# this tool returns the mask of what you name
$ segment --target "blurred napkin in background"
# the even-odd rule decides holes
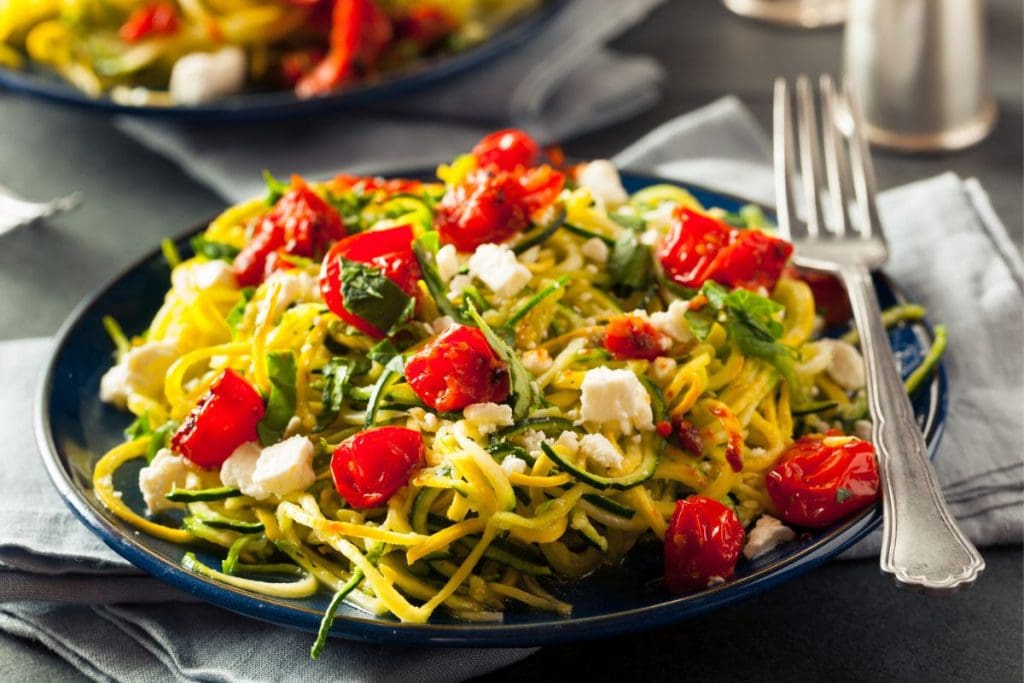
[[[461,650],[404,648],[331,640],[322,660],[309,662],[310,634],[271,626],[206,605],[140,574],[100,544],[85,527],[77,523],[48,482],[30,432],[33,405],[26,401],[52,347],[51,340],[0,342],[0,441],[7,466],[0,469],[0,630],[39,641],[94,680],[135,681],[185,680],[248,681],[317,681],[343,676],[349,680],[460,680],[500,668],[530,654],[530,649]],[[947,323],[951,338],[945,361],[949,379],[949,412],[936,466],[955,514],[978,545],[1021,542],[1024,483],[1020,453],[1022,435],[1022,330],[1024,271],[1017,253],[977,184],[948,174],[883,193],[879,205],[893,251],[888,271],[913,300],[928,306],[930,319]],[[737,99],[728,97],[663,125],[620,154],[617,161],[625,167],[659,173],[757,199],[771,200],[771,175],[766,137]],[[863,557],[878,551],[872,536],[852,550]],[[14,681],[37,677],[32,670],[4,672]],[[437,152],[429,141],[419,141],[421,155]],[[473,130],[464,149],[476,139]]]
[[[558,141],[614,123],[651,106],[658,98],[662,69],[651,57],[617,54],[604,45],[640,21],[663,0],[570,0],[519,49],[463,75],[378,106],[374,112],[336,113],[268,121],[197,125],[124,117],[117,122],[121,130],[176,162],[190,174],[233,203],[264,192],[261,173],[264,169],[285,177],[294,172],[312,178],[332,176],[341,170],[359,175],[399,169],[428,168],[472,147],[487,131],[511,126],[526,129],[543,143]]]

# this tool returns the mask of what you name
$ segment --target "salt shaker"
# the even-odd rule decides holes
[[[875,145],[908,152],[951,150],[967,147],[984,139],[993,128],[996,117],[996,107],[988,86],[983,0],[850,0],[845,36],[844,69],[859,93],[868,139]]]

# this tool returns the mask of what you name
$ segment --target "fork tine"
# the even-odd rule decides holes
[[[824,74],[820,77],[819,86],[822,98],[822,114],[823,142],[826,174],[828,182],[829,195],[834,221],[834,231],[837,236],[843,237],[850,222],[848,214],[850,197],[849,190],[851,183],[842,132],[838,130],[836,93],[834,84],[830,75]]]
[[[784,78],[780,77],[775,80],[773,104],[773,148],[776,207],[777,218],[780,235],[788,241],[793,241],[793,227],[795,223],[795,205],[791,181],[793,177],[794,153],[788,86]]]
[[[801,175],[804,192],[807,230],[812,237],[817,237],[824,228],[824,219],[816,188],[824,187],[821,170],[815,105],[809,79],[805,74],[797,78],[795,89],[797,102],[797,132],[801,162]]]
[[[845,105],[852,122],[851,130],[849,131],[850,145],[850,166],[852,167],[854,191],[857,198],[858,209],[861,214],[861,234],[865,239],[871,237],[873,232],[877,230],[881,234],[876,202],[876,185],[873,167],[868,146],[861,132],[865,126],[853,84],[848,77],[843,79]]]

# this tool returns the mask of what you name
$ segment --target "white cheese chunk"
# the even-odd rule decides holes
[[[263,449],[256,463],[252,478],[253,484],[272,494],[282,497],[293,492],[305,490],[314,482],[316,476],[311,465],[315,452],[312,442],[306,436],[294,436],[290,438]]]
[[[514,424],[513,415],[511,406],[489,402],[468,405],[463,412],[464,418],[470,423],[474,425],[481,434],[488,434],[494,431],[500,426],[510,426]]]
[[[173,270],[171,276],[172,286],[177,294],[183,298],[190,299],[196,292],[218,287],[237,287],[237,282],[230,264],[222,260],[213,260],[211,261],[195,261],[180,265]]]
[[[446,244],[439,249],[436,255],[436,263],[440,277],[446,284],[457,274],[461,267],[459,262],[457,250],[454,245]]]
[[[126,405],[129,394],[142,394],[152,398],[162,395],[167,370],[179,354],[179,341],[172,340],[154,340],[132,348],[123,356],[120,362],[105,373],[100,382],[100,398],[105,402],[121,406]]]
[[[522,355],[522,362],[524,367],[533,375],[540,375],[551,367],[553,363],[553,359],[547,349],[542,348],[526,350]]]
[[[502,461],[500,465],[501,469],[507,474],[516,473],[521,474],[525,474],[527,467],[526,461],[514,455],[507,455]]]
[[[601,201],[607,208],[613,208],[628,201],[628,196],[623,186],[618,172],[613,162],[606,160],[595,160],[585,164],[577,170],[576,177],[578,184],[588,190],[592,197]]]
[[[580,441],[580,448],[585,457],[592,463],[607,468],[616,468],[621,467],[623,460],[623,455],[615,445],[602,434],[587,434]]]
[[[220,473],[221,482],[225,486],[238,488],[243,494],[259,500],[266,499],[270,494],[261,486],[257,485],[252,481],[258,460],[261,454],[261,445],[257,442],[247,442],[236,448],[221,466]]]
[[[407,422],[407,428],[418,431],[435,432],[440,428],[440,422],[437,416],[433,413],[428,412],[422,408],[418,407],[409,408],[409,418]]]
[[[650,320],[655,329],[681,343],[688,343],[694,339],[685,315],[688,309],[688,301],[676,300],[671,303],[666,311],[651,313]]]
[[[657,381],[661,383],[667,382],[670,378],[674,376],[678,366],[677,362],[671,358],[660,356],[655,358],[650,367],[650,371],[653,378]]]
[[[544,433],[531,429],[527,429],[521,436],[522,445],[531,454],[541,451],[542,444],[547,440]]]
[[[554,445],[562,447],[568,451],[570,455],[575,455],[578,451],[580,447],[580,442],[577,433],[572,431],[563,431],[559,437],[555,440]]]
[[[650,396],[636,375],[629,370],[600,367],[587,371],[581,386],[581,417],[583,421],[602,426],[615,425],[625,434],[631,434],[634,429],[649,430],[654,428]]]
[[[246,70],[246,60],[244,51],[240,47],[229,46],[212,53],[190,53],[183,56],[175,62],[171,72],[169,88],[171,99],[177,104],[196,105],[212,101],[241,91],[245,84]]]
[[[796,536],[795,532],[775,518],[768,515],[762,515],[749,533],[742,554],[748,559],[752,559],[771,550],[782,543],[793,540]]]
[[[174,486],[184,487],[190,470],[184,458],[173,453],[168,449],[164,448],[159,450],[150,464],[139,471],[139,487],[147,507],[147,511],[151,514],[181,506],[167,499],[166,496]]]
[[[594,262],[599,264],[603,264],[607,261],[610,249],[604,241],[596,237],[592,237],[585,241],[581,247],[581,251],[584,256]]]
[[[865,373],[863,360],[859,352],[852,344],[836,339],[822,339],[818,343],[830,350],[830,360],[827,371],[830,377],[845,390],[855,390],[865,386]]]
[[[461,274],[453,277],[449,285],[448,298],[453,300],[460,296],[464,290],[472,285],[472,278],[468,275]]]
[[[514,253],[504,245],[484,244],[478,247],[469,260],[469,270],[471,275],[485,283],[495,294],[502,298],[508,298],[514,296],[525,287],[531,278],[530,270],[518,262]]]

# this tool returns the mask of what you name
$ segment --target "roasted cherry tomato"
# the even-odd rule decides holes
[[[826,326],[831,327],[841,325],[849,322],[852,316],[852,311],[847,293],[839,279],[835,276],[824,272],[800,269],[790,266],[782,272],[785,277],[802,280],[811,288],[817,310],[823,314]]]
[[[263,417],[265,409],[262,397],[249,383],[229,368],[213,383],[171,438],[171,448],[199,466],[206,468],[215,468],[220,466],[238,446],[257,439],[257,424]]]
[[[370,176],[356,176],[345,174],[339,174],[328,182],[328,187],[334,192],[346,192],[353,191],[365,194],[381,191],[388,195],[406,193],[416,193],[422,188],[422,182],[418,180],[399,178],[388,179]]]
[[[418,293],[417,281],[420,277],[420,270],[411,246],[414,236],[411,226],[401,226],[394,228],[359,233],[338,241],[323,260],[319,282],[321,291],[328,308],[348,324],[375,338],[383,338],[385,333],[345,308],[342,292],[341,258],[374,266],[380,270],[410,296],[415,298]]]
[[[275,252],[315,259],[321,258],[329,246],[346,234],[345,226],[337,212],[297,176],[292,178],[292,187],[280,197],[271,211],[260,219],[248,244],[235,258],[233,267],[236,278],[241,286],[255,286],[262,282],[272,269],[273,261],[268,269],[268,259]]]
[[[731,577],[744,543],[745,534],[742,526],[733,510],[714,500],[703,496],[695,495],[683,500],[678,500],[664,540],[664,555],[665,585],[672,593],[699,590],[708,586],[710,582]]]
[[[664,353],[663,342],[666,338],[654,328],[651,323],[635,315],[627,315],[613,316],[609,321],[605,333],[603,343],[606,350],[613,354],[616,359],[643,359],[652,360]]]
[[[482,171],[474,172],[464,183],[448,189],[438,206],[435,215],[435,224],[443,242],[453,244],[459,251],[471,252],[484,243],[500,243],[529,226],[529,209],[526,199],[526,193],[516,177],[503,172],[494,174]]]
[[[153,2],[138,7],[131,13],[125,23],[120,27],[118,35],[125,42],[134,43],[151,36],[168,35],[174,34],[178,29],[178,20],[174,4],[169,2]]]
[[[802,437],[783,452],[778,463],[766,476],[766,487],[781,519],[794,525],[815,528],[827,526],[870,505],[879,499],[879,474],[873,445],[855,437],[815,434]]]
[[[408,483],[409,477],[424,464],[425,447],[420,432],[402,427],[384,426],[367,429],[344,440],[333,452],[331,463],[332,476],[336,489],[352,508],[361,509],[376,507],[385,504],[397,490]]]
[[[698,288],[708,279],[731,287],[772,290],[793,250],[791,244],[755,230],[740,230],[705,214],[681,207],[675,212],[673,229],[659,245],[657,255],[666,274],[675,282],[685,287]]]
[[[352,78],[373,70],[385,48],[390,44],[393,36],[393,28],[390,18],[371,0],[334,0],[329,45],[327,56],[299,81],[295,92],[301,97],[311,97],[328,93]]]
[[[433,409],[444,412],[462,409],[471,404],[481,402],[502,402],[509,396],[509,375],[505,363],[499,360],[478,328],[455,325],[431,340],[406,362],[405,373],[409,384],[421,399]]]
[[[528,168],[535,165],[540,155],[540,149],[536,142],[525,132],[517,129],[504,129],[490,134],[483,138],[472,150],[472,154],[476,159],[478,166],[482,168],[509,171]]]
[[[421,53],[433,48],[439,42],[456,31],[458,27],[457,23],[452,16],[439,6],[428,4],[416,4],[408,9],[407,14],[396,21],[395,26],[396,37],[400,40],[411,41]]]
[[[282,54],[280,60],[279,74],[281,82],[286,86],[293,87],[317,64],[323,60],[325,53],[323,49],[315,47],[313,48],[300,48],[288,51]]]
[[[525,202],[529,213],[537,212],[553,203],[565,185],[565,175],[547,165],[544,165],[527,170],[520,176],[519,181],[525,192]]]

